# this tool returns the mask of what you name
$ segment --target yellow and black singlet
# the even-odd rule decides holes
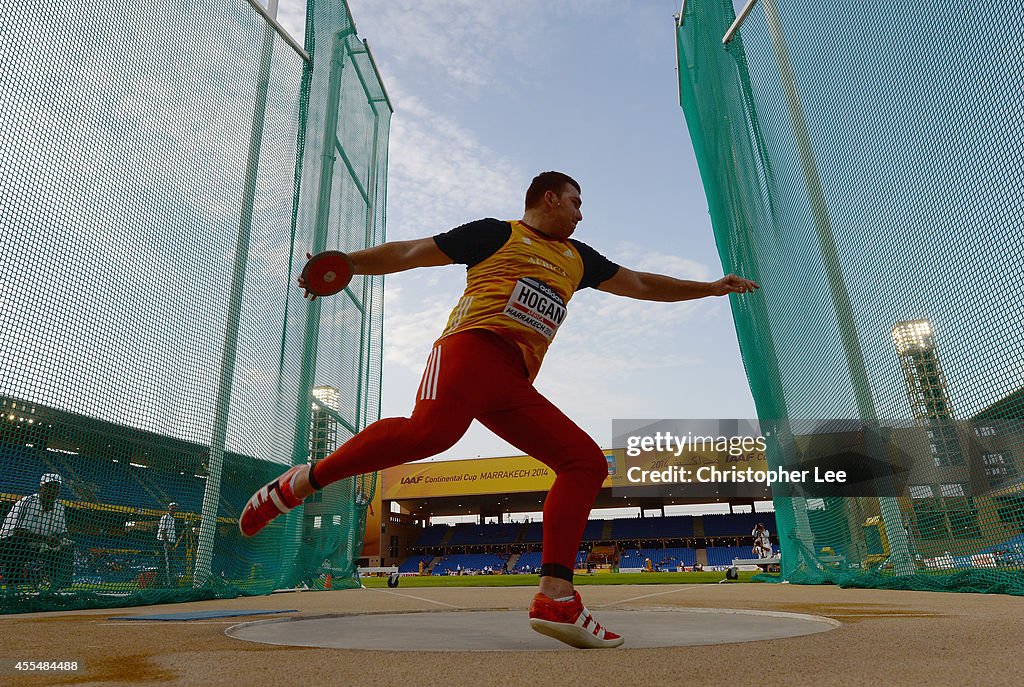
[[[585,244],[574,239],[562,240],[550,238],[518,220],[506,221],[482,219],[432,237],[439,248],[456,263],[467,265],[467,288],[451,314],[441,338],[470,329],[488,329],[517,344],[522,353],[530,380],[535,379],[546,351],[567,314],[567,303],[578,289],[597,286],[614,275],[620,267]]]

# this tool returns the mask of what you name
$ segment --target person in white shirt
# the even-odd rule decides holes
[[[61,476],[53,472],[41,475],[39,492],[23,497],[12,507],[0,527],[0,564],[8,590],[18,583],[42,584],[48,581],[48,591],[55,591],[70,584],[73,570],[73,543],[67,536],[67,520],[64,506],[58,499],[62,482]],[[39,562],[45,579],[34,579],[29,569],[33,562]]]
[[[175,563],[177,536],[174,515],[177,509],[178,503],[172,502],[167,505],[167,511],[161,518],[158,525],[156,538],[160,544],[163,572],[162,579],[164,586],[171,587],[176,581],[176,567]]]
[[[754,540],[753,552],[760,560],[772,557],[772,547],[770,539],[770,533],[765,527],[763,523],[758,523],[752,533]]]

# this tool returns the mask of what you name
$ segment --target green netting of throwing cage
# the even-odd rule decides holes
[[[367,502],[376,488],[373,474],[337,482],[251,540],[240,537],[236,520],[250,494],[290,465],[319,459],[379,415],[383,284],[381,277],[357,277],[338,297],[307,302],[294,282],[306,253],[329,248],[355,249],[383,241],[387,148],[391,107],[365,42],[360,41],[344,0],[308,1],[304,47],[289,38],[261,8],[244,0],[200,0],[184,6],[162,0],[112,1],[96,5],[8,3],[0,11],[0,449],[0,612],[126,605],[250,594],[297,586],[356,585],[354,562],[361,554]]]
[[[763,430],[773,435],[768,458],[773,467],[784,466],[821,423],[849,436],[862,453],[894,469],[849,496],[775,495],[783,574],[789,581],[897,588],[1024,593],[1024,330],[1019,323],[1024,290],[1019,257],[1024,253],[1022,208],[1024,71],[1017,48],[1024,37],[1024,16],[1009,2],[957,5],[954,11],[934,6],[758,0],[728,42],[724,38],[737,19],[731,0],[686,0],[677,27],[680,98],[701,174],[723,268],[761,282],[758,294],[731,300],[741,351]]]

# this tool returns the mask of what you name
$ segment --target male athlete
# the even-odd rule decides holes
[[[430,238],[386,243],[350,254],[355,274],[383,275],[415,268],[459,263],[467,265],[467,287],[428,358],[411,418],[387,418],[370,425],[314,467],[297,465],[258,491],[246,506],[238,523],[243,534],[252,537],[273,519],[299,505],[316,490],[341,479],[429,457],[454,446],[475,419],[520,450],[548,465],[557,475],[544,505],[542,562],[539,588],[529,612],[532,629],[580,648],[617,647],[624,638],[601,627],[587,611],[573,585],[573,566],[591,507],[607,474],[607,461],[597,444],[532,385],[552,339],[566,316],[566,305],[576,290],[590,287],[622,296],[655,301],[678,301],[752,291],[759,285],[731,274],[708,284],[622,268],[571,236],[582,218],[580,185],[564,173],[546,172],[535,177],[527,192],[522,220],[482,219]]]

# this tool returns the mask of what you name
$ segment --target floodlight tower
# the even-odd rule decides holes
[[[949,399],[947,382],[937,353],[933,327],[927,318],[896,323],[892,331],[893,341],[901,363],[909,403],[915,419],[927,421],[930,429],[930,443],[936,468],[964,463],[953,421],[952,407]]]
[[[320,402],[312,404],[312,427],[310,445],[310,460],[314,463],[326,457],[339,446],[338,436],[338,424],[331,415],[331,411],[338,412],[340,395],[338,390],[330,386],[318,386],[313,388],[313,396]]]
[[[914,417],[918,419],[952,419],[952,410],[948,397],[946,380],[936,350],[934,334],[931,323],[926,319],[895,323],[892,332],[893,340],[901,362],[908,397]]]

